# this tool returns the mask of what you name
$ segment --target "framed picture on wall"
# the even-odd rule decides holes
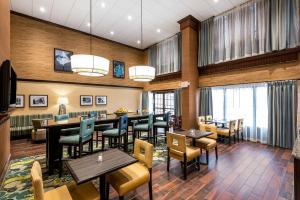
[[[48,95],[30,95],[29,98],[29,106],[32,107],[48,107]]]
[[[25,95],[16,95],[16,108],[24,108],[25,106]]]
[[[107,96],[96,96],[95,99],[95,104],[98,105],[107,105]]]
[[[73,52],[56,48],[54,48],[54,69],[55,71],[68,72],[72,72],[71,65],[71,57],[73,54]]]
[[[92,106],[93,104],[93,96],[89,95],[81,95],[80,98],[80,106]]]
[[[125,76],[125,63],[121,61],[119,61],[113,60],[113,76],[116,78],[123,78],[124,80]]]

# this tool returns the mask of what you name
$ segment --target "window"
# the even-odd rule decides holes
[[[154,101],[153,102],[153,110],[155,114],[160,114],[168,112],[171,112],[171,115],[174,115],[175,113],[175,97],[174,92],[156,92],[158,93],[154,93],[153,96]]]

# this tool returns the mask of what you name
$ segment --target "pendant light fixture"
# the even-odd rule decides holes
[[[151,66],[143,65],[139,65],[141,66],[133,66],[129,68],[129,78],[135,81],[144,82],[148,82],[154,79],[155,77],[155,68]],[[140,46],[142,50],[143,44],[143,0],[141,0],[141,35]]]
[[[90,0],[90,20],[89,24],[90,32],[90,55],[84,54],[80,54],[72,55],[71,58],[71,63],[72,71],[79,74],[80,75],[97,77],[107,75],[109,71],[109,60],[105,58],[98,56],[92,55],[92,0]]]

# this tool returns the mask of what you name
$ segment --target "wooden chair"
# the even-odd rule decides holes
[[[205,138],[201,138],[197,140],[196,141],[196,146],[200,148],[202,153],[202,149],[204,149],[206,152],[206,163],[209,164],[209,151],[213,149],[215,150],[216,159],[218,159],[217,141],[218,136],[217,131],[217,127],[214,125],[201,125],[200,128],[200,130],[208,132],[212,132],[213,134],[208,136]]]
[[[153,130],[154,144],[158,143],[157,142],[158,132],[158,128],[163,128],[164,130],[164,135],[163,135],[165,138],[165,142],[166,140],[166,134],[169,130],[170,125],[169,121],[170,123],[170,112],[166,112],[168,113],[165,113],[162,121],[157,121],[153,123]]]
[[[229,128],[227,128],[217,129],[217,134],[223,136],[221,137],[225,137],[229,139],[229,145],[231,145],[231,138],[234,137],[234,143],[236,140],[235,128],[236,126],[236,120],[231,120],[229,123]]]
[[[153,136],[151,136],[153,127],[153,114],[149,114],[147,123],[146,124],[134,123],[133,124],[133,141],[134,141],[136,137],[139,138],[141,137],[141,133],[143,132],[147,132],[147,141],[150,142],[150,138]]]
[[[91,200],[100,200],[100,198],[99,193],[91,182],[89,182],[82,184],[78,186],[74,183],[70,184],[69,188],[65,185],[59,187],[55,189],[45,192],[44,193],[42,174],[41,166],[40,166],[39,162],[35,161],[33,164],[31,171],[32,184],[33,188],[34,199],[37,200]]]
[[[134,190],[144,184],[148,183],[149,195],[149,199],[151,200],[153,199],[152,190],[152,173],[153,151],[153,145],[145,141],[140,140],[135,138],[134,145],[134,156],[139,162],[133,164],[111,173],[107,177],[108,183],[107,187],[106,187],[108,191],[105,193],[109,194],[109,188],[109,184],[111,184],[118,194],[120,199],[124,199],[124,195],[133,190]]]
[[[185,180],[187,177],[187,167],[188,162],[195,160],[199,171],[200,169],[200,159],[199,161],[200,153],[200,149],[196,147],[186,146],[186,137],[187,136],[178,134],[172,133],[167,133],[167,152],[168,150],[167,157],[167,171],[169,172],[170,163],[170,159],[171,157],[180,161],[183,163],[184,167],[183,171]]]
[[[112,143],[112,145],[117,145],[118,148],[121,148],[122,144],[122,137],[124,140],[124,150],[127,151],[127,142],[128,124],[128,117],[126,114],[125,116],[121,116],[119,119],[118,128],[115,128],[107,130],[102,132],[102,150],[104,150],[105,144],[105,139],[107,138],[116,140],[117,143]]]
[[[238,141],[240,140],[240,135],[241,137],[242,142],[244,140],[243,135],[244,135],[243,132],[243,121],[245,120],[241,119],[238,119],[236,131],[235,129],[236,132]]]

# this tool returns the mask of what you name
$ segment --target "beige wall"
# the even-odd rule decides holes
[[[142,91],[141,89],[109,87],[97,86],[90,86],[69,84],[51,83],[27,82],[19,81],[18,84],[17,94],[25,94],[25,108],[19,108],[14,111],[12,115],[28,114],[41,113],[49,113],[58,114],[58,109],[57,98],[63,96],[68,97],[69,103],[67,106],[67,112],[83,111],[98,110],[107,110],[109,114],[121,107],[124,107],[130,111],[135,112],[139,105],[140,101],[140,95]],[[29,94],[42,95],[48,95],[48,108],[29,108]],[[80,95],[93,95],[93,106],[80,106]],[[108,102],[106,106],[95,106],[95,95],[106,95]]]

